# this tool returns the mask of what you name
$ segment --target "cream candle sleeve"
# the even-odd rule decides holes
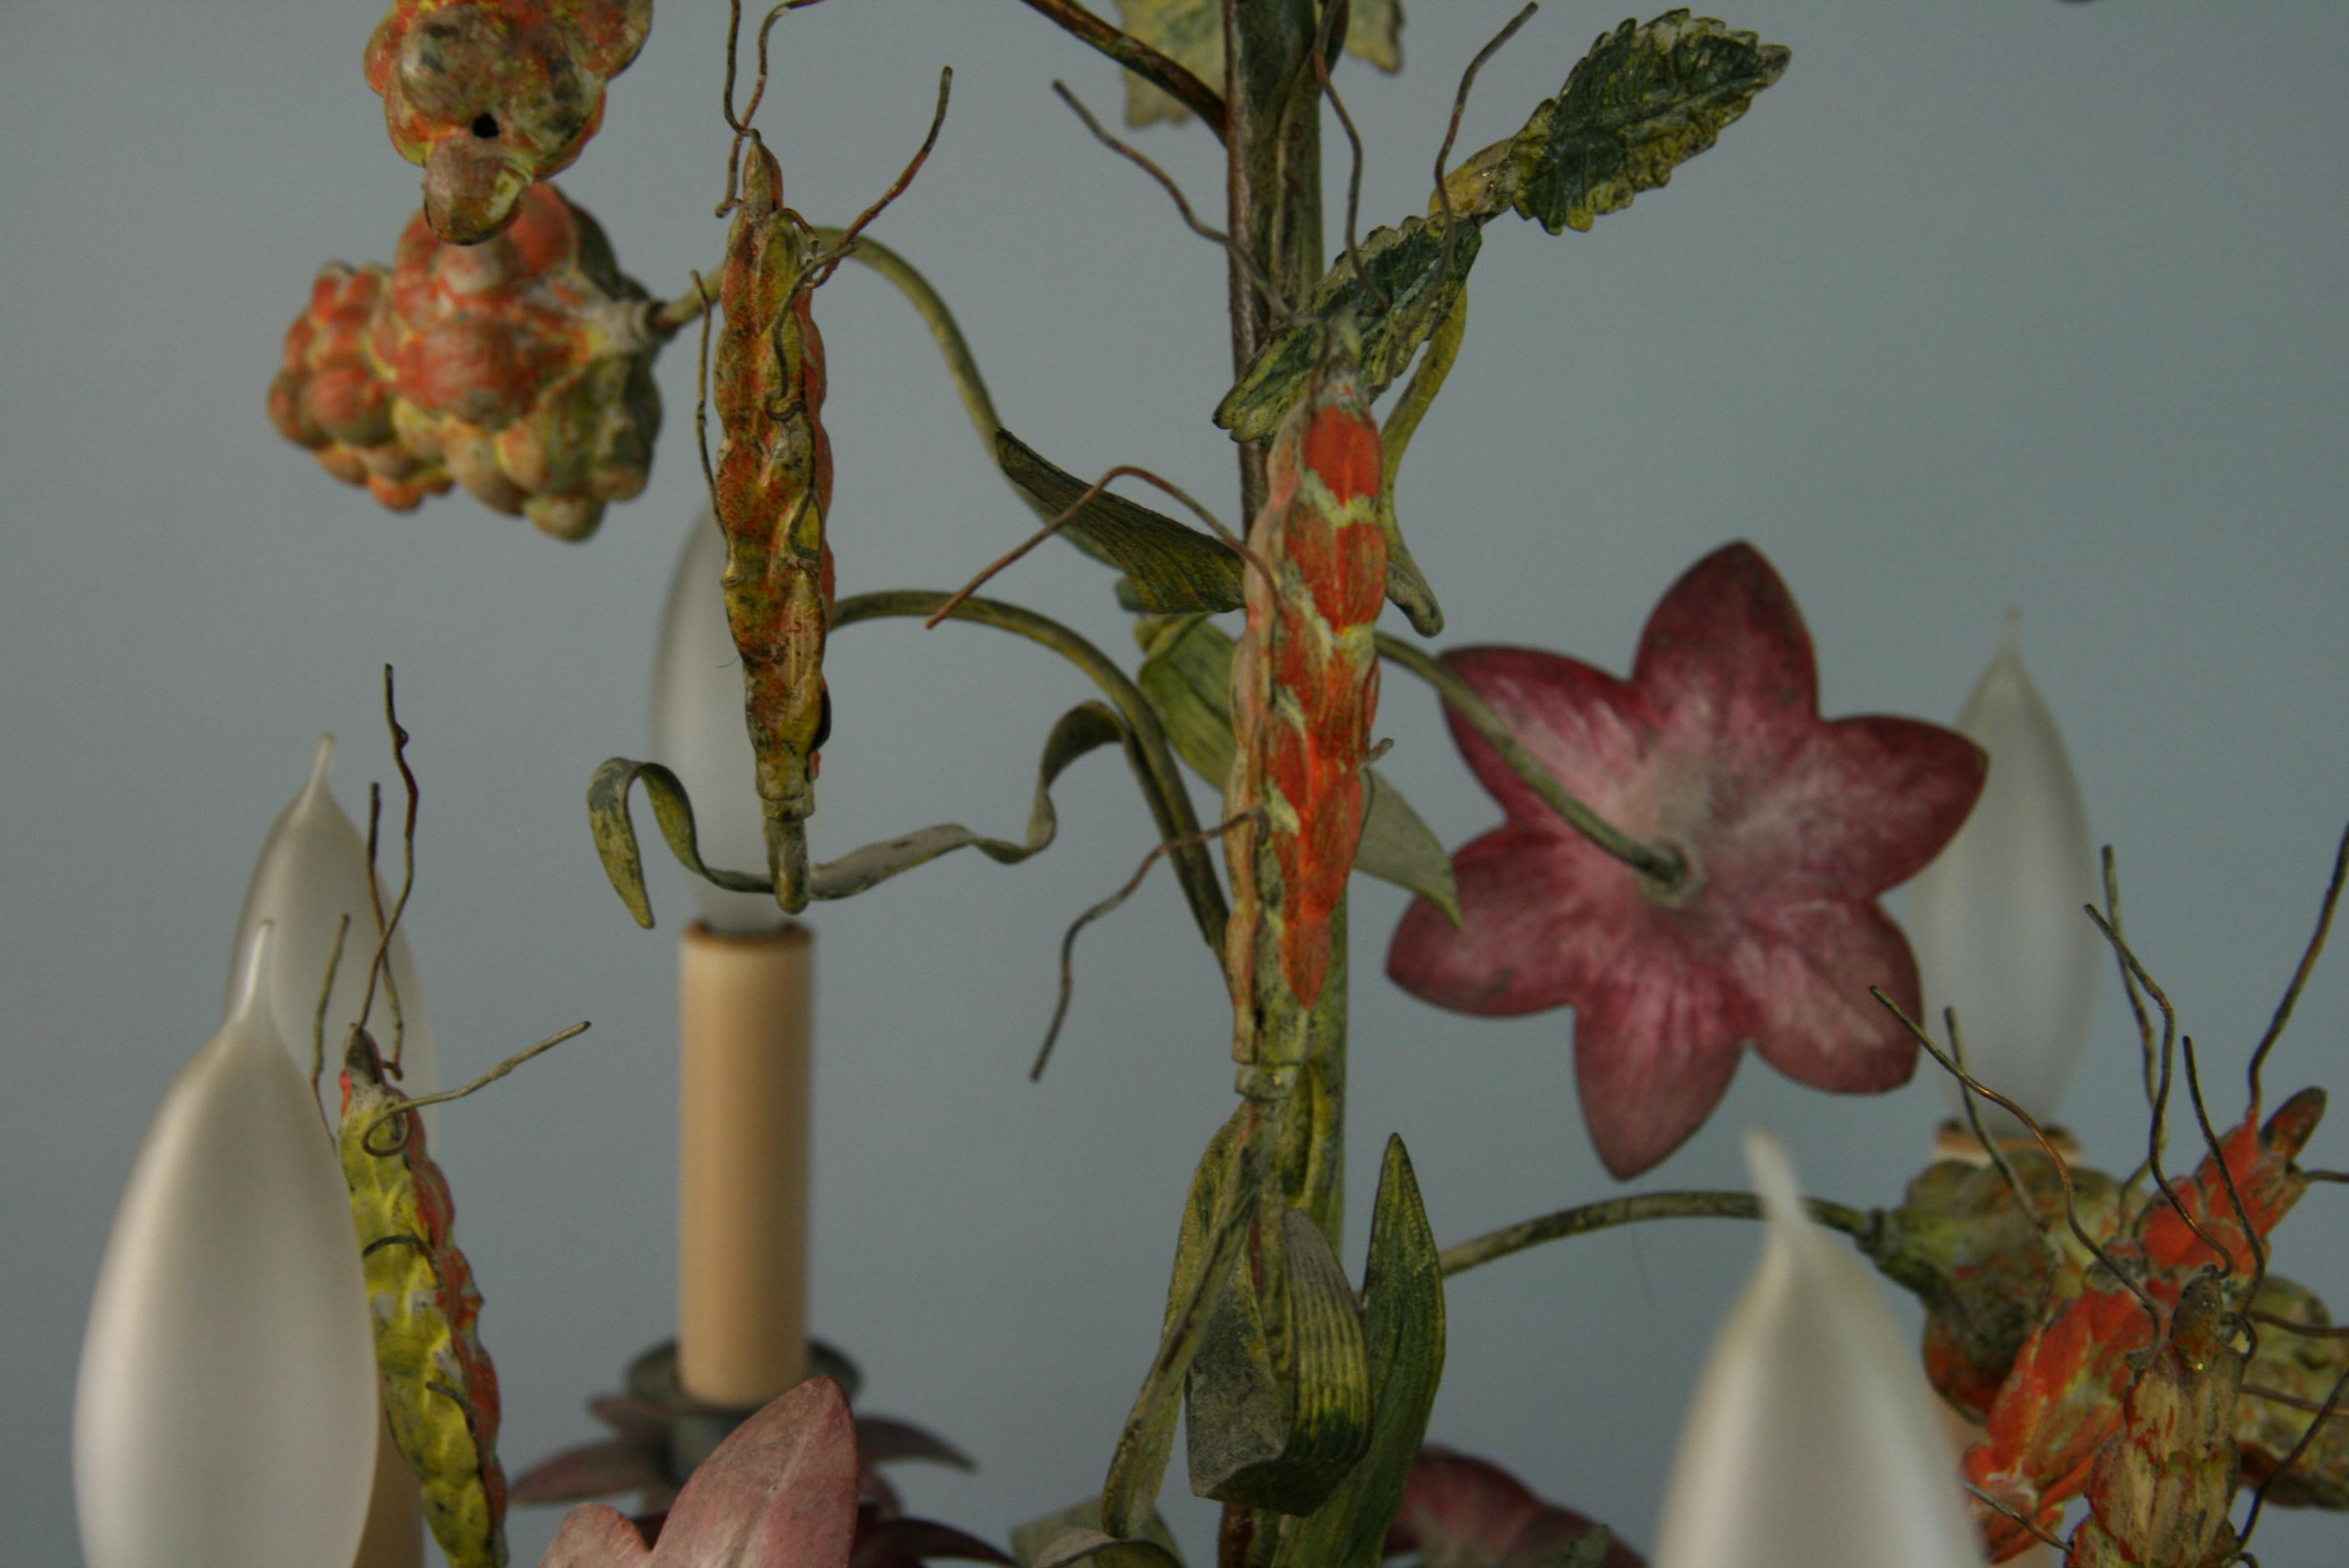
[[[796,923],[770,933],[731,935],[696,923],[682,938],[680,963],[680,1068],[679,1379],[688,1395],[716,1405],[760,1405],[802,1380],[805,1368],[811,1107],[812,933]]]

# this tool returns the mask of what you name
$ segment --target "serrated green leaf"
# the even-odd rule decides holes
[[[1133,589],[1132,604],[1161,614],[1234,609],[1244,603],[1241,557],[1219,539],[1118,495],[1103,491],[1057,531],[1087,553],[1124,572]],[[1067,511],[1091,486],[1041,457],[1007,430],[998,430],[997,459],[1007,479],[1038,503],[1048,520]]]
[[[1184,762],[1217,790],[1223,789],[1235,750],[1228,705],[1232,637],[1203,615],[1142,623],[1135,633],[1146,654],[1136,681],[1159,713],[1169,741]],[[1461,919],[1456,883],[1449,854],[1402,793],[1373,769],[1366,770],[1369,789],[1362,832],[1356,852],[1354,870],[1427,898],[1457,924]]]
[[[1242,441],[1269,440],[1303,392],[1319,359],[1322,324],[1342,310],[1353,312],[1361,337],[1359,376],[1366,395],[1374,398],[1400,374],[1420,345],[1451,307],[1482,245],[1481,231],[1474,222],[1461,222],[1447,253],[1444,220],[1412,217],[1398,227],[1376,228],[1358,243],[1363,268],[1371,286],[1365,289],[1350,256],[1340,255],[1291,323],[1268,341],[1215,411],[1215,421]]]
[[[1015,1528],[1011,1534],[1012,1552],[1020,1568],[1061,1568],[1079,1562],[1089,1562],[1096,1568],[1184,1568],[1179,1548],[1167,1526],[1154,1509],[1137,1537],[1119,1539],[1101,1530],[1100,1499],[1095,1497]]]
[[[1210,84],[1221,84],[1226,74],[1222,24],[1218,0],[1118,0],[1123,30]],[[1403,20],[1400,0],[1352,0],[1345,44],[1345,51],[1388,73],[1399,71],[1402,63],[1400,35]],[[1176,123],[1190,118],[1189,110],[1161,90],[1129,71],[1126,119],[1131,127],[1160,122]]]
[[[1596,216],[1627,208],[1638,192],[1663,186],[1677,165],[1713,146],[1723,129],[1746,112],[1757,94],[1784,76],[1792,52],[1679,8],[1643,25],[1630,21],[1600,37],[1570,74],[1560,94],[1539,105],[1517,136],[1472,157],[1446,185],[1457,207],[1486,216],[1507,205],[1551,232],[1590,229]]]
[[[1285,1528],[1275,1559],[1277,1568],[1375,1568],[1423,1441],[1445,1357],[1445,1326],[1439,1253],[1406,1150],[1398,1135],[1389,1140],[1374,1207],[1363,1294],[1366,1344],[1373,1394],[1371,1446],[1337,1491],[1311,1515]]]
[[[1402,60],[1400,33],[1404,23],[1400,0],[1354,0],[1350,12],[1345,50],[1384,72],[1393,73],[1402,69]]]

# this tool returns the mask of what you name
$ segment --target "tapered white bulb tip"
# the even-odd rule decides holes
[[[307,800],[331,791],[331,776],[336,750],[336,738],[331,733],[324,733],[315,747],[311,769],[300,799]]]
[[[277,944],[275,922],[264,918],[256,923],[245,941],[233,984],[224,1022],[274,1038],[281,1038],[270,996]]]

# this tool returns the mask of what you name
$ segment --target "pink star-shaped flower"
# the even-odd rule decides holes
[[[1710,554],[1674,583],[1647,621],[1629,682],[1563,655],[1508,646],[1460,650],[1445,659],[1572,792],[1623,832],[1678,851],[1690,869],[1677,886],[1663,888],[1599,849],[1566,823],[1457,715],[1449,716],[1455,742],[1507,820],[1454,856],[1464,922],[1458,930],[1423,899],[1408,912],[1389,950],[1389,975],[1417,996],[1464,1012],[1499,1016],[1574,1006],[1578,1079],[1586,1123],[1609,1170],[1625,1179],[1658,1163],[1694,1132],[1723,1097],[1746,1045],[1798,1082],[1839,1092],[1882,1092],[1907,1081],[1915,1065],[1915,1043],[1868,994],[1877,985],[1913,1015],[1919,1009],[1917,966],[1905,939],[1875,899],[1923,867],[1960,828],[1983,784],[1987,758],[1961,735],[1916,720],[1878,717],[1820,719],[1813,645],[1791,595],[1761,553],[1741,542]]]

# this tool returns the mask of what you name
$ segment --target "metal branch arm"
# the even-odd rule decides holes
[[[1220,139],[1224,137],[1226,113],[1224,98],[1186,67],[1097,16],[1075,0],[1025,0],[1026,4],[1071,35],[1169,94],[1203,120]]]
[[[954,606],[950,616],[1016,634],[1053,650],[1083,672],[1115,707],[1134,738],[1138,772],[1163,841],[1200,838],[1201,828],[1179,769],[1154,707],[1121,668],[1096,646],[1066,626],[1022,607],[986,598],[970,598]],[[1204,940],[1221,960],[1229,906],[1205,845],[1195,841],[1169,852]],[[926,618],[949,601],[947,593],[898,589],[843,597],[833,607],[829,624],[836,630],[867,620],[893,617]]]

